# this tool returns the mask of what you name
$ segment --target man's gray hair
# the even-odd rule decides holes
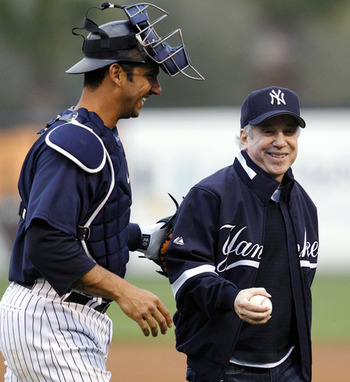
[[[245,126],[243,126],[245,127],[240,130],[243,130],[249,138],[250,136],[251,138],[252,130],[253,126],[249,124]],[[240,138],[240,135],[238,135],[236,139],[237,141],[237,143],[241,151],[243,149]]]

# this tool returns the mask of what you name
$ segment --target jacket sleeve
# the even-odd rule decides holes
[[[232,311],[234,300],[239,291],[234,284],[221,277],[216,271],[216,256],[218,249],[219,222],[221,202],[219,197],[213,192],[194,186],[186,197],[180,207],[172,239],[167,252],[167,262],[169,278],[176,301],[179,310],[192,310],[201,311],[209,317],[216,313]]]

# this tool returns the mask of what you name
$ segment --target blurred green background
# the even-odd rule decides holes
[[[312,288],[313,292],[313,316],[312,337],[314,342],[339,343],[346,343],[350,341],[350,327],[349,323],[350,311],[350,276],[342,276],[320,275],[316,277]],[[150,338],[144,337],[140,329],[137,324],[123,313],[116,303],[113,303],[108,310],[108,315],[113,321],[114,328],[113,341],[120,343],[127,342],[141,342],[150,344],[152,342]],[[176,309],[174,300],[170,285],[167,279],[159,275],[154,275],[153,277],[141,278],[143,277],[126,278],[132,283],[137,286],[151,291],[157,295],[168,308],[173,315]],[[168,334],[164,336],[160,335],[157,339],[157,344],[174,342],[174,327],[168,330]],[[4,290],[9,283],[3,279],[0,282],[0,295],[2,295]]]
[[[350,0],[344,0],[215,0],[156,0],[156,4],[169,12],[169,16],[157,26],[157,30],[164,35],[180,27],[194,66],[205,76],[206,82],[193,82],[179,76],[174,79],[162,74],[163,95],[149,101],[149,107],[231,106],[240,104],[251,90],[268,85],[291,87],[299,94],[304,107],[347,107],[350,103],[350,86],[346,85],[350,74],[349,38],[350,34]],[[53,114],[74,104],[79,96],[83,76],[64,74],[66,70],[81,58],[82,39],[71,34],[72,27],[80,26],[88,6],[100,6],[103,0],[0,0],[0,74],[2,90],[0,96],[0,129],[19,122],[36,122],[50,119]],[[103,12],[92,10],[88,16],[98,24],[125,17],[121,10],[111,9]]]

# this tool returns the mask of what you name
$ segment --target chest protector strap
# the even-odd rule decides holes
[[[46,135],[45,141],[48,146],[57,151],[71,160],[86,172],[91,173],[98,173],[104,167],[107,161],[111,175],[111,180],[109,188],[104,198],[100,203],[87,221],[83,225],[78,227],[78,238],[81,242],[83,248],[87,255],[93,259],[87,247],[86,242],[90,235],[90,225],[106,203],[112,192],[115,185],[115,176],[111,158],[100,137],[90,128],[73,119],[68,119],[65,123],[55,128]]]

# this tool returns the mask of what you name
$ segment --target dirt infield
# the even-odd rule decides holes
[[[117,382],[185,382],[185,356],[177,352],[172,345],[153,345],[151,346],[143,344],[134,345],[130,344],[115,344],[111,347],[107,367],[113,373],[112,381]],[[350,344],[323,344],[314,344],[313,382],[350,382]],[[3,365],[3,359],[0,353],[0,375],[3,376],[5,369]]]

